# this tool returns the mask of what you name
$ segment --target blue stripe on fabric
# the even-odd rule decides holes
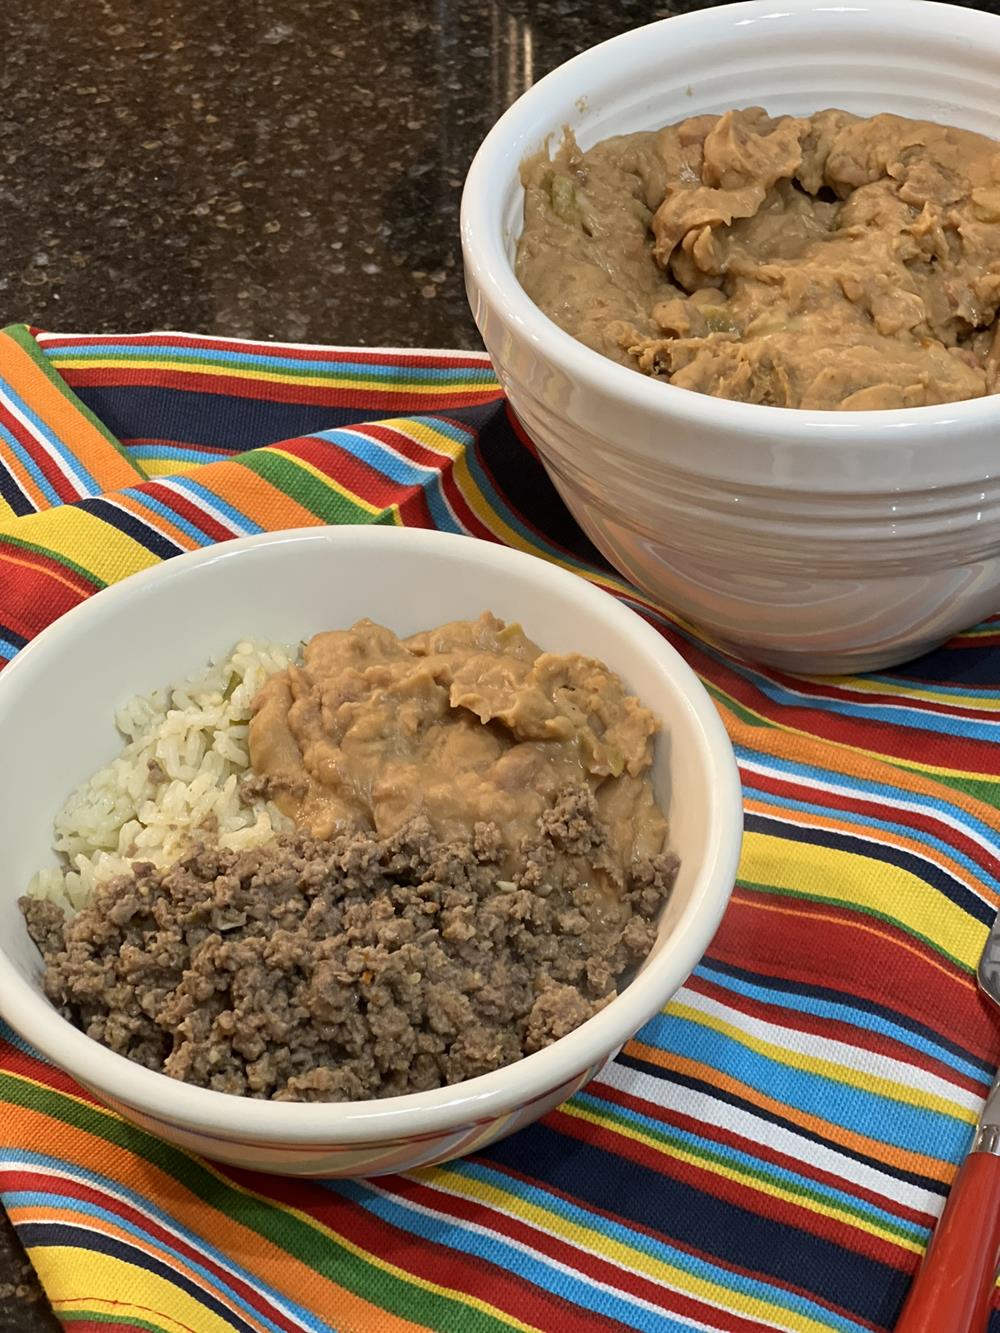
[[[203,1235],[194,1233],[180,1222],[177,1217],[157,1206],[152,1199],[131,1189],[118,1180],[106,1177],[74,1163],[70,1166],[72,1176],[86,1181],[100,1192],[120,1196],[139,1211],[148,1213],[167,1229],[179,1233],[188,1244],[216,1262],[226,1271],[231,1272],[252,1288],[258,1289],[277,1305],[285,1307],[307,1327],[321,1333],[337,1333],[333,1328],[283,1293],[278,1292],[215,1246]],[[68,1168],[64,1159],[28,1150],[5,1150],[0,1147],[0,1160],[14,1167],[28,1165],[63,1172]],[[45,1202],[46,1193],[33,1191],[7,1191],[2,1195],[7,1203],[19,1196],[33,1202]],[[117,1225],[123,1225],[141,1238],[143,1231],[119,1215],[94,1208]],[[59,1206],[81,1206],[84,1211],[93,1206],[66,1195],[57,1195]],[[218,1282],[218,1278],[211,1274],[211,1281]],[[256,1315],[258,1311],[245,1305]],[[242,1299],[233,1292],[237,1302]]]
[[[396,363],[380,364],[339,359],[335,356],[328,359],[302,359],[264,353],[239,352],[199,347],[178,347],[150,344],[125,346],[88,343],[70,347],[43,347],[46,356],[56,362],[60,360],[117,357],[133,364],[161,360],[215,363],[222,362],[267,370],[282,369],[320,372],[330,377],[332,371],[350,373],[362,377],[395,381],[399,393],[404,393],[413,377],[442,382],[493,379],[488,360],[476,367],[443,367]]]
[[[462,534],[465,530],[453,513],[444,492],[442,470],[431,466],[420,465],[393,452],[391,448],[359,431],[336,429],[317,433],[313,438],[342,448],[374,470],[398,484],[412,486],[422,491],[435,526],[440,530]],[[417,417],[413,420],[429,425],[466,449],[473,438],[470,432],[458,429],[451,424],[437,420]],[[433,446],[417,442],[422,447],[432,450]]]
[[[203,449],[186,448],[182,445],[174,446],[139,445],[125,444],[125,448],[129,456],[139,460],[165,460],[202,463],[210,463],[226,461],[232,458],[232,452],[208,452]]]
[[[541,534],[527,527],[517,514],[512,511],[504,498],[496,489],[482,465],[475,448],[468,448],[465,456],[472,477],[490,507],[536,551],[545,552],[551,557],[586,574],[600,573],[590,565],[568,552],[551,545]]]
[[[428,473],[438,470],[428,466],[422,466],[391,451],[389,447],[359,431],[335,429],[319,433],[313,438],[334,444],[382,475],[399,484],[413,486],[423,486]]]
[[[927,686],[928,691],[937,694],[960,696],[967,696],[973,698],[1000,700],[1000,689],[981,689],[966,685],[930,682]],[[859,686],[863,688],[865,680],[883,683],[903,692],[908,688],[909,680],[905,675],[898,677],[881,674],[870,673],[858,677]],[[911,687],[915,690],[925,687],[915,684]],[[996,714],[998,725],[1000,725],[1000,714]],[[990,629],[995,633],[997,628],[994,624]],[[975,707],[971,702],[969,707]]]
[[[826,1001],[795,991],[773,990],[744,981],[730,972],[718,969],[706,958],[695,970],[694,975],[702,977],[713,984],[766,1005],[792,1009],[820,1018],[840,1022],[887,1037],[921,1052],[980,1083],[989,1082],[983,1068],[908,1027],[903,1027],[868,1011],[832,1001]]]
[[[692,1149],[706,1152],[731,1164],[747,1166],[758,1176],[763,1172],[770,1178],[791,1187],[805,1189],[834,1203],[841,1203],[873,1220],[886,1222],[909,1233],[915,1241],[924,1241],[929,1229],[904,1221],[887,1209],[879,1207],[851,1193],[738,1149],[731,1145],[698,1135],[615,1102],[604,1101],[599,1094],[585,1091],[575,1094],[574,1103],[590,1107],[599,1117],[606,1118],[610,1115],[651,1131],[656,1135],[679,1141]],[[855,1219],[849,1225],[857,1225]]]
[[[167,519],[175,526],[185,532],[201,545],[212,545],[212,539],[202,530],[178,514],[171,508],[146,492],[134,487],[128,487],[122,489],[121,494],[130,496],[149,509]],[[143,521],[140,515],[132,515],[139,523]]]
[[[830,1328],[852,1333],[863,1326],[781,1286],[718,1266],[703,1256],[693,1255],[643,1231],[636,1231],[611,1217],[597,1215],[583,1207],[526,1181],[518,1180],[514,1189],[510,1178],[478,1160],[465,1159],[449,1163],[444,1169],[474,1180],[501,1194],[512,1194],[600,1237],[606,1236],[658,1262],[673,1266],[732,1292],[770,1302],[782,1308],[825,1322]],[[600,1253],[599,1240],[588,1249]]]
[[[795,775],[807,781],[811,780],[874,797],[891,806],[903,802],[919,810],[946,815],[960,827],[975,831],[978,839],[994,850],[994,854],[1000,853],[997,831],[977,820],[974,815],[944,800],[894,788],[874,780],[847,774],[835,768],[825,769],[735,745],[734,749],[738,761],[742,760],[764,769],[772,768],[783,773]]]
[[[0,436],[8,445],[47,499],[54,505],[61,505],[63,501],[30,452],[4,424],[0,422]],[[27,504],[31,505],[30,499],[26,499]]]
[[[345,1183],[341,1188],[352,1201],[389,1224],[404,1231],[516,1273],[518,1277],[577,1306],[618,1321],[623,1327],[647,1333],[690,1333],[690,1324],[673,1318],[666,1312],[648,1309],[626,1293],[590,1283],[581,1275],[568,1273],[540,1255],[529,1254],[492,1229],[487,1236],[447,1217],[428,1217],[405,1200],[384,1197],[353,1183]],[[745,1291],[788,1308],[789,1294],[768,1285],[734,1277],[732,1273],[664,1245],[663,1261],[723,1285],[727,1290]],[[858,1327],[853,1321],[835,1319],[829,1326],[849,1332]],[[802,1311],[818,1312],[821,1308],[803,1300]],[[639,1274],[655,1286],[659,1284],[647,1274]],[[822,1308],[822,1315],[829,1321],[830,1312]],[[602,1218],[602,1231],[611,1230]],[[585,1224],[593,1227],[593,1217],[588,1217]],[[543,1207],[552,1203],[545,1195]],[[442,1208],[446,1213],[447,1203],[442,1199]]]
[[[100,491],[97,482],[76,454],[55,434],[44,420],[21,398],[8,381],[4,380],[2,384],[2,391],[29,422],[40,439],[48,445],[54,454],[58,455],[66,464],[81,486],[92,495]]]
[[[772,1059],[705,1024],[676,1014],[667,1013],[654,1016],[639,1032],[636,1040],[698,1063],[758,1089],[794,1108],[856,1132],[862,1132],[879,1142],[909,1150],[918,1142],[924,1155],[957,1163],[968,1146],[972,1126],[943,1113],[915,1106]]]
[[[745,781],[744,792],[763,804],[797,810],[807,814],[819,815],[861,827],[877,828],[942,851],[969,871],[975,880],[983,882],[996,892],[1000,893],[1000,882],[970,857],[951,844],[923,830],[857,813],[775,794],[755,787]]]
[[[0,652],[7,658],[11,660],[21,648],[9,640],[0,636]]]
[[[940,712],[917,710],[895,702],[888,702],[867,704],[838,698],[801,694],[766,677],[741,663],[738,672],[769,700],[781,707],[825,712],[914,729],[929,731],[928,720],[932,718],[936,725],[932,729],[942,734],[977,740],[997,739],[999,729],[996,723],[990,725]]]
[[[207,505],[211,506],[227,519],[233,527],[246,534],[254,534],[263,532],[264,528],[210,489],[204,486],[193,477],[186,475],[169,478],[170,486],[182,492],[186,491]]]

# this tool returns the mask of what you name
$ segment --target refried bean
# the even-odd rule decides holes
[[[609,138],[583,152],[568,134],[552,160],[543,152],[522,164],[526,214],[517,254],[517,275],[528,294],[561,328],[610,358],[667,383],[718,397],[784,407],[851,410],[910,407],[977,398],[1000,387],[1000,143],[968,131],[887,114],[864,119],[834,108],[806,117],[772,117],[757,107],[691,118],[664,129]]]

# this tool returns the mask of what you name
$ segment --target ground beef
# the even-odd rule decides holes
[[[364,831],[321,842],[300,831],[243,854],[205,844],[166,870],[140,862],[130,874],[98,886],[86,908],[69,919],[53,903],[21,898],[29,930],[45,958],[45,991],[63,1014],[94,1039],[148,1067],[214,1090],[276,1100],[343,1101],[397,1095],[451,1084],[505,1066],[567,1034],[610,1001],[623,975],[646,956],[655,938],[657,916],[676,874],[677,860],[668,853],[635,865],[624,883],[597,888],[586,868],[600,865],[606,836],[588,787],[565,790],[539,820],[537,835],[523,841],[514,879],[501,879],[498,868],[507,853],[496,825],[478,824],[469,839],[441,842],[422,818],[384,839]]]

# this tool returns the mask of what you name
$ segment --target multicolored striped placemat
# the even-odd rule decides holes
[[[216,1333],[308,1329],[384,1333],[421,1328],[468,1333],[534,1329],[839,1333],[890,1329],[1000,1057],[1000,1029],[975,992],[974,965],[1000,897],[1000,617],[903,670],[868,677],[807,682],[735,661],[623,583],[579,534],[506,406],[484,355],[280,346],[184,335],[58,336],[20,327],[0,335],[0,658],[8,659],[52,619],[107,584],[180,551],[271,527],[363,522],[444,528],[510,544],[566,566],[616,592],[676,645],[710,688],[736,745],[745,788],[747,840],[733,903],[704,961],[672,1003],[584,1091],[536,1125],[468,1160],[369,1183],[324,1184],[242,1174],[187,1156],[126,1125],[5,1031],[0,1040],[0,1193],[59,1316],[74,1333]]]

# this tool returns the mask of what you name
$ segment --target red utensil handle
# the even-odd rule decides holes
[[[952,1187],[922,1265],[915,1277],[894,1333],[986,1333],[1000,1258],[1000,1156],[982,1151],[968,1154]]]

